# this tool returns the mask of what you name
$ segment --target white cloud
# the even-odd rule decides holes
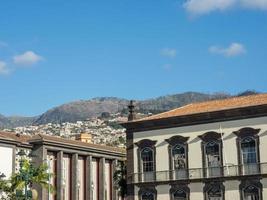
[[[267,0],[240,0],[243,7],[250,8],[258,9],[267,10]]]
[[[176,53],[177,53],[176,49],[167,48],[163,48],[160,53],[161,53],[162,56],[173,58],[176,57]]]
[[[9,69],[7,68],[7,64],[5,62],[1,61],[0,62],[0,75],[7,74],[9,73]]]
[[[187,0],[184,4],[184,8],[191,14],[196,15],[200,15],[208,13],[212,11],[218,10],[223,11],[221,10],[225,10],[231,7],[235,4],[236,0]]]
[[[246,50],[243,44],[237,43],[233,43],[231,44],[227,47],[225,48],[217,46],[211,46],[209,49],[210,52],[215,54],[219,54],[223,55],[227,57],[232,57],[244,54],[246,53]]]
[[[20,55],[17,55],[13,57],[13,61],[15,64],[22,65],[30,65],[35,64],[42,60],[43,60],[43,56],[42,58],[41,56],[37,54],[32,51],[26,51],[26,52]]]
[[[186,0],[186,1],[183,5],[187,12],[191,14],[192,15],[201,15],[209,13],[213,11],[222,11],[235,7],[250,9],[260,9],[267,10],[267,0]]]

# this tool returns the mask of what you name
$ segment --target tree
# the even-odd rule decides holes
[[[118,164],[117,168],[114,174],[113,179],[118,190],[119,194],[123,200],[126,197],[127,193],[127,182],[126,178],[127,170],[125,162],[120,162],[122,163]]]
[[[0,199],[3,200],[16,200],[16,197],[13,189],[8,181],[9,180],[0,180],[0,195],[1,193]]]
[[[53,175],[53,174],[47,172],[48,168],[47,164],[44,163],[36,167],[32,165],[30,161],[26,159],[22,159],[20,164],[20,168],[19,172],[12,175],[10,179],[11,180],[1,180],[0,185],[0,190],[4,192],[7,196],[4,200],[13,200],[17,199],[26,200],[32,199],[31,195],[32,193],[33,185],[39,185],[43,188],[49,189],[50,191],[54,192],[54,189],[49,182],[49,181]]]

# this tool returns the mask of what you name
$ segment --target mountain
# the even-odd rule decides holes
[[[9,121],[10,127],[12,127],[25,126],[30,125],[34,123],[38,117],[39,116],[34,117],[30,117],[16,116],[9,116],[11,117],[7,117],[8,121]]]
[[[81,100],[65,104],[51,109],[39,116],[35,117],[6,117],[0,114],[0,127],[10,127],[23,126],[33,124],[37,125],[49,123],[75,122],[80,120],[84,120],[88,118],[101,116],[102,114],[115,113],[121,112],[122,113],[127,114],[127,107],[129,100],[120,98],[112,97],[102,97],[98,98],[94,98],[89,100]],[[224,93],[219,93],[209,94],[194,92],[185,92],[185,93],[170,95],[163,96],[156,98],[144,100],[139,100],[135,101],[136,108],[137,112],[146,113],[151,113],[155,114],[161,112],[179,107],[190,103],[218,99],[222,99],[232,97],[231,95]],[[255,91],[245,91],[235,96],[249,95],[255,94]]]
[[[30,117],[16,116],[6,117],[2,115],[0,115],[0,128],[11,128],[15,127],[22,126],[30,125],[34,123],[38,117]]]
[[[0,127],[5,127],[8,126],[6,127],[10,126],[10,123],[8,119],[4,116],[0,114]]]
[[[119,112],[127,114],[127,105],[129,104],[129,100],[112,97],[102,97],[100,98],[96,98],[89,100],[72,102],[49,110],[40,116],[34,123],[37,124],[55,123],[68,122],[75,122],[78,120],[85,120],[86,118],[97,117],[104,113],[115,113]],[[192,92],[187,92],[180,94],[163,96],[158,98],[140,101],[135,101],[137,111],[143,113],[157,113],[161,112],[182,106],[189,103],[209,100],[214,99],[218,99],[227,98],[231,96],[223,93],[219,94],[207,94]]]
[[[73,102],[59,106],[49,110],[40,116],[34,123],[35,124],[44,124],[52,122],[53,123],[71,122],[75,122],[79,120],[84,120],[88,118],[101,116],[100,115],[103,113],[115,113],[120,112],[123,108],[127,106],[128,102],[128,100],[116,98],[94,98],[94,99],[83,101],[79,101]]]

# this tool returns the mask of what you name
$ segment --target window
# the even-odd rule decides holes
[[[250,137],[248,137],[243,139],[242,138],[241,144],[241,148],[242,158],[243,164],[248,164],[257,163],[257,158],[256,147],[256,143],[254,139]]]
[[[150,148],[144,148],[141,152],[141,161],[142,159],[143,172],[150,172],[154,171],[154,161],[153,150]]]
[[[259,174],[260,172],[260,168],[259,161],[260,163],[259,146],[259,138],[258,134],[260,130],[261,129],[257,129],[246,127],[234,132],[233,132],[237,137],[238,158],[239,164],[239,171],[240,175],[248,175]]]
[[[173,194],[173,200],[187,200],[187,195],[185,191],[180,189],[176,190]]]
[[[207,171],[207,175],[210,177],[215,177],[220,176],[221,170],[221,165],[220,148],[220,144],[214,141],[210,142],[208,142],[205,147],[206,165]]]
[[[259,189],[256,187],[252,185],[251,185],[247,187],[246,187],[243,192],[244,193],[243,195],[243,199],[246,200],[259,200]]]
[[[220,189],[221,188],[213,187],[209,192],[208,190],[207,197],[208,195],[208,200],[222,200],[223,197],[222,192]]]
[[[224,200],[224,187],[222,183],[218,182],[214,182],[212,183],[213,182],[206,184],[204,188],[205,196],[205,200]]]
[[[155,198],[154,199],[154,194],[150,192],[144,192],[141,196],[141,200],[154,200]]]
[[[199,136],[202,140],[202,145],[203,171],[204,177],[219,177],[223,175],[223,167],[222,169],[223,164],[222,145],[222,133],[212,132],[208,132],[204,134],[200,136]]]
[[[173,161],[174,170],[180,169],[184,169],[186,166],[185,153],[185,149],[184,147],[180,145],[177,145],[172,149]]]
[[[141,187],[138,193],[139,199],[140,200],[156,200],[157,198],[157,189],[156,191],[155,186],[150,186],[146,187]]]
[[[156,172],[155,174],[156,168],[156,149],[155,144],[158,142],[147,139],[143,139],[145,140],[141,140],[134,144],[138,147],[137,151],[138,157],[138,170],[139,174],[138,176],[138,180],[144,182],[151,182],[155,181],[156,177]]]
[[[187,171],[188,165],[188,146],[187,142],[189,138],[190,137],[184,137],[179,135],[175,135],[170,138],[165,140],[168,144],[169,143],[168,149],[169,155],[169,167],[170,173],[169,175],[171,180],[187,179],[188,177],[188,169]]]
[[[207,143],[205,147],[205,150],[207,167],[217,167],[221,165],[220,153],[219,146],[220,146],[217,142],[213,141],[208,143]]]
[[[173,178],[174,176],[176,180],[180,179],[184,179],[187,178],[186,159],[185,151],[185,147],[182,145],[177,145],[172,149],[172,153],[173,171]]]
[[[263,186],[260,181],[260,179],[254,178],[247,178],[242,180],[240,186],[239,186],[241,193],[241,200],[263,200],[262,193]]]

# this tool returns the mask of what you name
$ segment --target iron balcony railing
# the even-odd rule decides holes
[[[133,174],[128,177],[128,183],[136,183],[155,182],[174,181],[179,180],[183,180],[204,179],[209,178],[230,177],[243,176],[254,175],[267,174],[267,163],[257,163],[255,164],[234,165],[230,165],[221,167],[195,168],[189,169],[181,169],[170,171],[169,170],[163,171],[150,172],[138,173]]]

